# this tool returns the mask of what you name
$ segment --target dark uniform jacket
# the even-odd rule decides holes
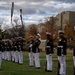
[[[14,51],[18,50],[17,45],[17,43],[15,42],[13,42],[12,49]]]
[[[12,43],[11,47],[11,51],[14,51],[14,44]]]
[[[0,41],[0,51],[3,52],[4,50],[3,46],[4,46],[2,41],[1,43]]]
[[[53,40],[52,39],[48,39],[47,41],[46,39],[46,49],[45,47],[46,51],[46,54],[53,54]]]
[[[7,44],[7,51],[11,51],[11,44],[9,44],[11,43]]]
[[[74,46],[73,55],[74,57],[75,55],[75,48]]]
[[[36,39],[33,45],[33,50],[32,48],[33,53],[39,53],[40,51],[39,46],[41,42],[39,39]]]
[[[7,43],[4,43],[4,51],[7,51]]]
[[[75,56],[75,48],[74,46],[73,52],[73,56]]]
[[[64,55],[65,55],[67,54],[66,50],[67,46],[67,40],[64,36],[63,38],[59,38],[58,43],[57,55],[60,56],[63,54]]]
[[[30,44],[29,47],[28,52],[32,52],[33,50],[34,40],[30,40]]]
[[[23,51],[23,42],[22,41],[18,41],[17,44],[18,51]]]

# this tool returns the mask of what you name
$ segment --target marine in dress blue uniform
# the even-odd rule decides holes
[[[34,66],[34,61],[33,50],[34,40],[34,36],[30,36],[30,43],[28,51],[29,53],[29,66],[32,67]]]
[[[58,43],[57,56],[58,54],[58,60],[60,64],[60,70],[59,74],[62,75],[66,75],[66,58],[67,50],[66,52],[67,44],[67,40],[64,36],[64,31],[63,30],[59,30],[59,34]]]
[[[46,63],[47,61],[46,65],[46,69],[45,70],[49,72],[52,72],[52,54],[54,53],[53,48],[53,39],[50,38],[51,33],[47,32],[46,35],[47,38],[46,43],[46,49],[45,47],[46,53]]]
[[[39,40],[40,36],[40,34],[37,34],[36,37],[35,42],[33,46],[33,51],[34,55],[35,65],[36,69],[40,69],[40,64],[39,55],[40,49],[39,48],[41,41]]]
[[[74,46],[74,49],[73,49],[73,63],[74,63],[73,75],[75,75],[75,46]],[[75,45],[75,44],[74,44]]]
[[[17,45],[18,47],[18,60],[19,64],[23,64],[23,38],[22,37],[18,37]]]
[[[3,46],[3,42],[1,38],[0,39],[0,70],[1,68],[2,62],[2,58]]]

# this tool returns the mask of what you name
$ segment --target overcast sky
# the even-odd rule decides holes
[[[42,21],[43,21],[45,17],[55,16],[57,14],[63,11],[75,11],[75,0],[0,0],[0,23],[3,23],[4,26],[7,27],[10,25],[10,20],[11,10],[10,12],[11,8],[11,5],[13,1],[15,6],[14,8],[15,8],[14,12],[13,19],[20,19],[19,14],[19,9],[22,9],[23,11],[23,20],[24,20],[26,24],[37,23],[41,20]]]

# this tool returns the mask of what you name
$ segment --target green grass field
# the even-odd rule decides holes
[[[23,65],[19,65],[19,64],[7,61],[3,60],[2,65],[2,70],[0,70],[0,75],[56,75],[57,67],[57,61],[53,61],[53,72],[46,72],[44,71],[45,65],[45,52],[40,52],[40,57],[41,61],[40,59],[41,65],[41,69],[37,69],[34,67],[29,67],[28,54],[27,52],[24,52],[23,56],[24,54],[23,59],[24,57],[24,64]],[[68,54],[66,58],[67,60],[71,60],[72,61],[67,61],[67,75],[72,75],[73,73],[73,67],[72,54]],[[57,60],[57,57],[56,52],[53,56],[53,60]]]

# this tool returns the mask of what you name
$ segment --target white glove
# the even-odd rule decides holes
[[[29,47],[32,47],[32,45],[31,43]]]

